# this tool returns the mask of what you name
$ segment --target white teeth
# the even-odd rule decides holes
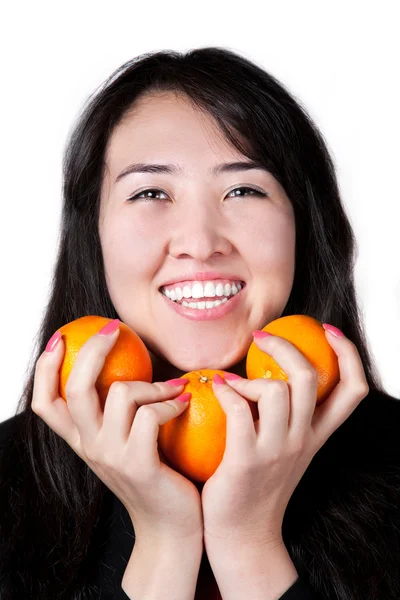
[[[211,301],[196,302],[192,302],[188,303],[184,301],[182,303],[183,306],[202,310],[204,309],[208,309],[216,307],[228,301],[228,298],[224,297],[222,300],[218,300],[213,302]]]
[[[186,285],[183,289],[183,297],[188,298],[190,298],[192,295],[192,291],[190,287],[191,286]],[[175,288],[175,290],[178,289],[180,288]],[[166,292],[167,294],[167,291]]]
[[[192,298],[200,298],[204,297],[203,292],[203,285],[199,283],[195,283],[192,287],[192,295],[191,293]]]
[[[183,298],[187,299],[191,298],[195,299],[215,297],[215,296],[228,298],[237,293],[242,289],[242,284],[239,282],[226,283],[225,285],[220,282],[215,285],[213,281],[208,281],[204,283],[197,282],[191,287],[190,285],[186,285],[182,288],[178,286],[172,289],[166,290],[165,288],[161,288],[161,292],[173,301],[179,301]],[[188,303],[182,302],[183,305],[188,305]],[[197,304],[192,302],[191,304]]]
[[[221,297],[222,296],[224,295],[224,287],[222,283],[218,283],[215,289],[216,291],[216,295]]]
[[[204,296],[207,297],[214,297],[215,295],[215,290],[214,285],[210,282],[206,282],[204,286]]]

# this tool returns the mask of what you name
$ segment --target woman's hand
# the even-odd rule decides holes
[[[261,378],[252,380],[238,379],[219,384],[213,382],[213,390],[227,417],[227,432],[226,447],[223,459],[217,469],[204,485],[202,491],[205,548],[208,552],[213,545],[220,549],[224,547],[260,549],[282,545],[282,522],[289,499],[314,456],[334,431],[346,420],[369,391],[361,359],[355,345],[346,337],[336,337],[328,332],[326,337],[339,359],[340,381],[325,402],[317,406],[317,372],[297,348],[284,338],[272,335],[255,341],[259,348],[273,357],[288,375],[288,382]],[[259,419],[254,422],[246,399],[258,403]]]
[[[126,508],[132,520],[138,541],[146,543],[169,539],[175,543],[181,540],[202,540],[203,532],[200,494],[193,483],[160,460],[157,443],[159,426],[181,414],[189,406],[174,400],[185,386],[173,387],[164,382],[116,381],[110,386],[103,413],[95,385],[106,358],[118,337],[118,330],[110,335],[93,334],[80,349],[66,385],[67,402],[58,395],[59,377],[58,373],[65,351],[65,345],[61,337],[53,351],[41,353],[36,365],[31,409],[47,423],[52,430],[66,441],[73,450],[120,500]]]

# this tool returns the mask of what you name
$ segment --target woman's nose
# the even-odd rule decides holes
[[[178,257],[183,255],[190,256],[194,259],[200,262],[206,262],[214,253],[229,254],[232,250],[232,243],[229,237],[229,233],[222,216],[216,211],[210,211],[210,206],[198,206],[185,208],[185,214],[179,218],[179,222],[170,225],[169,234],[169,252],[171,256]]]

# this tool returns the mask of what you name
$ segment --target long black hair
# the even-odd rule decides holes
[[[68,138],[63,159],[63,201],[58,252],[47,305],[44,312],[24,389],[17,407],[18,427],[1,466],[2,491],[0,517],[1,563],[0,598],[6,600],[19,590],[21,599],[28,590],[30,598],[81,600],[87,599],[84,583],[96,565],[96,534],[110,491],[78,456],[31,408],[35,365],[49,338],[61,326],[84,315],[118,316],[108,293],[98,230],[100,190],[105,167],[105,148],[112,132],[140,97],[167,91],[182,95],[214,118],[228,141],[244,155],[263,164],[282,185],[294,208],[296,231],[296,260],[293,287],[282,316],[293,314],[306,314],[339,327],[356,345],[361,357],[370,391],[385,394],[369,350],[354,286],[355,238],[341,199],[333,161],[323,137],[304,107],[275,77],[253,62],[225,48],[205,47],[183,53],[172,51],[149,52],[130,60],[119,68],[89,97]],[[288,540],[288,547],[300,571],[325,597],[358,600],[370,597],[341,556],[326,550],[329,536],[346,541],[346,533],[353,521],[346,505],[335,515],[336,531],[326,532],[322,518],[314,541],[317,546],[304,551],[299,519],[289,523],[293,530],[293,540]],[[350,538],[371,570],[385,560],[384,570],[390,564],[389,557],[376,551],[372,558],[356,536],[363,531],[352,526]],[[369,517],[371,498],[366,495],[362,508]],[[298,487],[305,486],[307,471]],[[302,513],[305,528],[308,513]],[[313,490],[320,482],[312,480]]]

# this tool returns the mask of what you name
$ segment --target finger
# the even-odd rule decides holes
[[[60,334],[59,340],[52,352],[44,351],[37,361],[35,369],[34,383],[31,407],[34,412],[56,433],[60,436],[76,451],[78,451],[79,433],[75,424],[71,416],[66,402],[58,395],[59,387],[59,371],[65,352],[65,344]]]
[[[233,387],[236,392],[246,399],[257,403],[259,415],[259,421],[255,423],[256,427],[257,438],[262,446],[272,449],[280,446],[283,439],[287,437],[289,424],[290,406],[290,401],[289,388],[285,381],[259,378],[251,380],[244,379],[227,380],[228,384]]]
[[[225,382],[218,385],[214,379],[218,380],[218,376],[214,376],[212,384],[213,391],[220,405],[226,416],[226,436],[224,460],[232,465],[247,462],[250,458],[255,446],[257,438],[252,414],[249,406],[246,400],[239,394],[228,386]]]
[[[302,439],[309,429],[316,406],[318,383],[318,373],[303,353],[295,345],[284,338],[274,335],[270,335],[264,338],[254,338],[256,345],[263,351],[271,356],[284,371],[288,377],[287,384],[289,388],[290,398],[289,435],[293,440]]]
[[[316,407],[312,420],[312,426],[322,445],[330,436],[351,414],[362,400],[368,395],[369,389],[360,355],[354,343],[345,336],[337,337],[326,331],[326,338],[338,357],[340,376],[340,381],[326,400],[321,404]]]
[[[112,334],[104,335],[97,333],[93,335],[83,344],[78,353],[67,382],[65,391],[69,410],[79,432],[83,446],[87,445],[98,434],[103,422],[103,412],[95,385],[103,367],[108,354],[114,345],[119,335],[119,327]]]
[[[184,402],[180,402],[174,399],[143,405],[139,407],[136,413],[128,440],[128,455],[135,457],[135,466],[139,469],[148,469],[160,465],[160,459],[158,451],[158,439],[160,426],[183,413],[185,409],[189,406],[189,401]],[[190,400],[191,393],[187,393],[188,400]]]
[[[174,398],[181,393],[189,379],[183,379],[182,385],[176,386],[171,386],[164,382],[159,382],[151,383],[140,381],[115,381],[110,387],[105,403],[102,429],[105,439],[116,437],[127,443],[131,430],[132,424],[139,406],[163,401]]]

